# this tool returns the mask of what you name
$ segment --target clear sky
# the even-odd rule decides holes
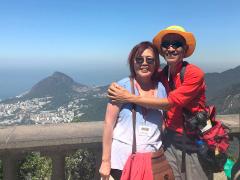
[[[189,62],[197,64],[206,72],[220,72],[240,65],[240,0],[170,0],[172,1],[150,0],[145,1],[139,0],[25,0],[0,0],[0,56],[1,68],[10,69],[49,69],[49,73],[56,70],[74,74],[77,74],[77,71],[94,73],[95,75],[83,77],[81,78],[98,78],[99,74],[110,82],[115,78],[117,73],[120,77],[122,72],[128,72],[126,61],[128,54],[133,46],[143,40],[151,40],[156,35],[158,31],[170,25],[181,25],[187,30],[195,34],[197,41],[197,46],[194,55],[187,59]],[[74,73],[70,70],[74,68]]]

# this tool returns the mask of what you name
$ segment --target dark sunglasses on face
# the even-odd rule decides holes
[[[169,48],[170,46],[175,49],[180,48],[178,47],[183,47],[184,43],[183,43],[179,41],[172,42],[166,41],[165,41],[161,43],[161,47],[165,48]]]
[[[144,59],[145,59],[147,64],[154,64],[155,61],[154,58],[150,57],[136,57],[135,60],[136,63],[140,65],[144,63]]]

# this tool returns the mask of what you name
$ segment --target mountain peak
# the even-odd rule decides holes
[[[56,71],[51,75],[54,76],[66,76],[69,77],[67,75],[61,72],[57,71]]]
[[[75,82],[74,81],[72,78],[65,74],[61,72],[56,71],[51,75],[38,82],[38,83],[33,86],[29,93],[26,94],[25,97],[34,97],[59,96],[66,96],[66,94],[71,94],[75,93],[74,89],[78,88],[82,89],[81,88],[85,87],[85,86]]]
[[[55,72],[49,77],[47,78],[52,78],[56,80],[57,79],[60,81],[62,81],[70,83],[74,83],[74,80],[72,78],[65,74],[61,72],[55,71],[57,72]]]

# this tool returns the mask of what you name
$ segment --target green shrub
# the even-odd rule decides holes
[[[94,177],[96,165],[95,166],[96,159],[93,153],[85,149],[81,149],[72,155],[68,157],[66,157],[66,179],[69,180],[90,180],[94,179]]]
[[[91,151],[84,149],[80,149],[73,154],[65,159],[66,163],[65,169],[66,179],[69,180],[90,180],[94,179],[96,165],[95,164],[96,160],[95,156]],[[52,163],[51,159],[47,157],[42,156],[41,157],[39,152],[33,152],[26,156],[24,160],[20,161],[19,168],[19,179],[24,180],[49,180],[51,179],[52,169]],[[2,171],[3,173],[2,161],[0,161],[0,180],[2,180],[3,176]]]
[[[31,154],[27,155],[25,159],[20,163],[20,169],[19,173],[20,179],[29,180],[27,179],[36,180],[49,180],[51,176],[52,170],[52,166],[51,159],[46,157],[41,157],[39,152],[32,152]]]

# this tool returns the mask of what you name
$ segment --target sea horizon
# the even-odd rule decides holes
[[[94,67],[90,67],[86,68],[77,66],[78,67],[64,67],[66,68],[60,67],[30,67],[19,67],[21,68],[14,67],[0,68],[0,82],[1,86],[0,93],[0,101],[8,98],[15,97],[25,92],[30,90],[34,85],[45,78],[49,77],[55,72],[59,72],[63,73],[72,78],[75,82],[92,87],[97,86],[104,86],[109,85],[112,81],[117,81],[129,75],[129,70],[127,64],[123,65],[110,66]],[[207,73],[221,73],[227,70],[237,67],[237,66],[221,71],[216,71],[212,70],[212,72],[204,72]]]

